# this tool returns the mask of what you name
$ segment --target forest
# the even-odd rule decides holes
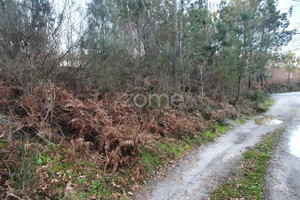
[[[241,122],[253,115],[265,111],[264,101],[269,93],[295,91],[300,88],[300,58],[293,52],[283,54],[282,50],[299,32],[290,28],[289,18],[293,13],[293,6],[285,13],[279,12],[277,0],[234,0],[217,3],[205,0],[92,0],[84,2],[85,6],[79,6],[75,0],[58,1],[42,0],[0,0],[0,178],[0,199],[125,199],[158,168],[171,163],[198,145],[210,141],[227,130],[226,118]],[[169,105],[169,97],[175,101]]]

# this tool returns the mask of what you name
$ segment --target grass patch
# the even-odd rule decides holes
[[[189,137],[185,140],[168,141],[163,141],[157,142],[154,144],[155,148],[143,147],[142,146],[140,155],[141,159],[141,163],[145,166],[146,171],[153,172],[159,165],[163,165],[167,164],[167,162],[171,160],[178,159],[184,154],[188,153],[193,147],[196,144],[197,138],[193,138]]]
[[[103,168],[99,166],[97,162],[92,160],[87,159],[79,152],[74,152],[69,149],[57,149],[56,151],[62,156],[58,159],[56,159],[57,154],[52,155],[53,151],[49,152],[50,156],[51,157],[46,160],[50,161],[51,169],[50,178],[60,180],[56,185],[56,189],[51,190],[58,190],[60,200],[61,199],[76,199],[80,200],[87,199],[127,199],[127,195],[124,191],[129,191],[135,183],[134,179],[134,175],[130,169],[124,169],[113,174],[107,173]],[[65,184],[60,184],[64,182],[65,183],[71,182],[74,186],[73,190],[74,192],[70,195],[65,194]],[[47,158],[47,155],[42,155]]]
[[[245,120],[239,117],[237,117],[235,121],[236,123],[243,124],[246,122]]]
[[[205,131],[202,135],[196,136],[191,135],[181,139],[182,140],[166,141],[161,141],[157,142],[151,147],[146,146],[142,147],[140,152],[141,162],[147,171],[152,172],[159,166],[164,166],[170,161],[175,159],[176,160],[187,154],[189,152],[194,148],[202,144],[212,141],[220,135],[228,131],[228,126],[224,126],[216,123],[215,127],[210,130]]]
[[[273,104],[274,106],[275,101],[274,103],[274,100],[268,99],[266,100],[262,103],[261,103],[260,107],[267,111]]]
[[[182,141],[178,141],[169,143],[161,143],[158,146],[159,149],[163,150],[163,153],[166,153],[175,158],[175,159],[180,157],[183,154],[188,152],[192,148],[186,141],[180,140]]]
[[[215,125],[217,133],[223,134],[224,133],[228,132],[228,126],[224,126],[219,124],[216,124],[216,127]]]
[[[241,170],[237,173],[232,173],[233,175],[228,179],[226,183],[222,185],[212,193],[210,198],[215,200],[226,199],[238,199],[242,198],[247,199],[262,199],[262,194],[264,190],[265,183],[264,176],[268,166],[268,162],[272,156],[272,152],[273,148],[277,145],[278,140],[278,136],[283,133],[284,129],[278,129],[272,133],[260,144],[253,149],[248,151],[244,154],[244,158],[238,163],[241,167]]]
[[[246,123],[246,119],[247,117],[243,115],[241,116],[236,118],[235,121],[235,122],[239,124],[243,124]]]
[[[142,164],[144,165],[147,171],[152,172],[160,165],[164,165],[171,160],[178,159],[189,152],[194,148],[202,144],[212,141],[220,135],[228,132],[228,125],[222,125],[218,123],[210,130],[206,130],[203,134],[196,136],[192,134],[181,139],[182,140],[166,141],[161,141],[157,142],[151,147],[147,147],[145,146],[141,148],[140,156]]]
[[[154,171],[156,167],[160,164],[160,158],[157,154],[157,152],[151,151],[147,148],[142,146],[140,155],[142,164],[143,164],[148,171]]]
[[[211,141],[217,137],[218,135],[218,134],[213,132],[209,130],[205,132],[204,136],[204,140],[207,141]]]

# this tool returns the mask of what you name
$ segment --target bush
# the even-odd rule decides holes
[[[260,103],[261,103],[268,99],[269,95],[268,93],[261,91],[252,91],[245,95],[246,98],[253,102]]]

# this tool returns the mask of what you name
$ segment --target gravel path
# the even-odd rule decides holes
[[[297,149],[299,149],[300,141],[294,141],[293,135],[297,134],[298,136],[300,133],[300,93],[292,93],[284,95],[277,95],[273,97],[278,101],[282,102],[286,105],[285,108],[291,112],[293,116],[290,120],[287,121],[287,127],[288,127],[283,135],[279,144],[275,150],[269,165],[267,173],[265,177],[267,182],[267,191],[264,195],[267,200],[300,200],[300,156],[298,151],[295,155],[291,150],[291,142],[295,143]]]

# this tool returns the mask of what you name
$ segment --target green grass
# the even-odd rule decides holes
[[[219,124],[215,124],[217,125],[214,127],[216,127],[216,131],[221,134],[228,132],[228,126],[223,126]]]
[[[140,155],[141,161],[147,170],[152,172],[153,171],[154,171],[156,167],[160,164],[160,158],[157,154],[156,152],[152,152],[147,148],[142,146]]]
[[[243,124],[246,122],[242,117],[237,117],[235,120],[236,123]]]
[[[204,137],[206,141],[211,141],[217,137],[218,135],[218,134],[213,132],[209,130],[205,132]]]
[[[192,147],[186,142],[182,140],[180,141],[172,142],[168,144],[169,143],[160,143],[162,144],[158,145],[158,148],[163,150],[165,154],[166,153],[169,154],[175,158],[179,158],[182,154],[188,152]]]
[[[171,160],[178,159],[189,152],[194,148],[202,144],[212,141],[220,135],[225,133],[229,130],[227,125],[222,125],[217,123],[211,130],[206,131],[200,135],[196,136],[192,134],[187,134],[190,135],[185,137],[180,140],[168,141],[163,140],[155,143],[154,147],[145,147],[147,146],[142,147],[140,152],[141,162],[147,171],[152,172],[160,165],[164,166],[166,164]]]
[[[258,106],[259,112],[255,115],[268,111],[269,108],[274,105],[274,100],[268,99],[264,99],[260,101],[262,102],[257,104]],[[249,119],[254,116],[256,115],[245,116],[247,115],[241,115],[235,119],[235,122],[240,124],[244,124],[245,123],[247,119]]]
[[[211,129],[213,130],[208,130],[202,135],[202,139],[203,143],[209,142],[213,140],[219,136],[227,132],[228,132],[228,126],[226,125],[221,125],[217,123],[214,128]],[[213,131],[214,130],[216,131]]]
[[[196,143],[196,138],[193,138],[189,137],[185,140],[168,142],[167,141],[161,142],[156,142],[155,146],[156,147],[152,149],[152,148],[143,147],[142,146],[140,155],[141,159],[141,163],[145,166],[146,171],[153,172],[156,168],[156,167],[160,165],[164,165],[170,160],[177,159],[181,157],[184,154],[190,151]]]
[[[268,99],[266,100],[262,103],[261,104],[260,106],[265,110],[267,111],[273,104],[274,106],[274,100]]]
[[[237,173],[233,173],[231,177],[228,178],[227,182],[222,185],[211,194],[211,199],[219,200],[222,199],[238,199],[242,198],[249,199],[255,199],[259,200],[262,199],[262,193],[265,189],[264,190],[265,183],[264,176],[266,172],[268,166],[268,162],[272,155],[272,149],[276,146],[279,136],[285,129],[278,129],[272,133],[260,144],[253,149],[245,153],[242,161],[238,163],[243,168]]]
[[[147,171],[152,172],[160,165],[164,166],[166,164],[171,160],[178,159],[189,152],[195,147],[208,142],[212,141],[220,135],[228,131],[228,126],[224,126],[217,123],[214,128],[211,128],[216,131],[208,130],[202,134],[198,136],[191,135],[186,137],[181,140],[167,141],[160,141],[155,143],[153,147],[150,148],[145,146],[141,148],[140,154],[141,162]]]

